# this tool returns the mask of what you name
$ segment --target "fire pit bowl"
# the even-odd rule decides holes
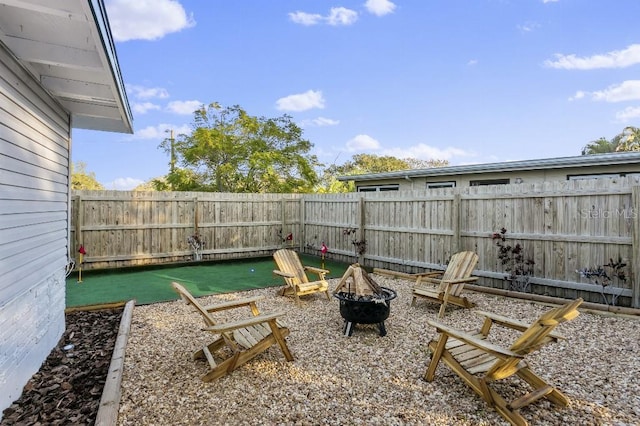
[[[378,324],[380,337],[387,335],[384,321],[389,317],[390,311],[390,302],[398,296],[395,291],[386,287],[380,287],[382,291],[382,295],[359,295],[349,292],[338,292],[333,295],[340,301],[340,314],[345,321],[343,331],[346,336],[351,336],[353,332],[353,326],[358,323],[363,324]]]

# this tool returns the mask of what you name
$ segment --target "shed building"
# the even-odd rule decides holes
[[[604,178],[612,178],[630,175],[640,176],[640,152],[616,153],[588,155],[495,163],[479,164],[408,170],[382,173],[342,176],[337,179],[343,181],[354,181],[358,192],[408,190],[418,190],[435,188],[530,183],[564,180]]]

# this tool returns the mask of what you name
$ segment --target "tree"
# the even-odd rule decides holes
[[[582,155],[602,154],[604,153],[623,152],[640,151],[640,129],[632,126],[628,126],[619,134],[610,140],[603,137],[588,143],[582,150]]]
[[[322,184],[316,191],[322,193],[345,192],[353,192],[356,185],[352,182],[342,182],[337,180],[337,176],[345,176],[374,173],[382,173],[394,171],[448,166],[448,160],[421,160],[413,158],[398,159],[392,156],[379,156],[372,154],[356,154],[348,161],[341,165],[333,165],[325,169],[322,179]]]
[[[627,126],[619,136],[621,136],[621,142],[615,151],[640,151],[640,128],[629,126]]]
[[[156,179],[152,179],[138,185],[131,190],[135,191],[158,191],[154,182]],[[164,179],[162,178],[157,178],[157,179],[162,180]]]
[[[94,172],[88,172],[86,169],[86,163],[82,162],[76,162],[71,165],[71,189],[76,190],[101,190],[105,189],[104,186],[97,181],[96,176]]]
[[[313,145],[302,137],[302,130],[286,115],[276,118],[254,117],[238,106],[224,108],[215,102],[194,112],[193,131],[188,135],[179,135],[174,143],[175,157],[181,167],[176,167],[165,177],[170,189],[175,190],[254,193],[297,193],[310,192],[319,180],[315,168],[320,166],[316,156],[308,154]],[[160,146],[170,153],[170,140],[165,140]]]
[[[602,137],[594,141],[588,143],[582,150],[582,155],[590,155],[595,154],[610,153],[615,152],[618,146],[619,140],[615,138],[610,141],[605,138],[606,137]]]
[[[445,167],[449,166],[449,160],[434,159],[424,160],[413,158],[405,158],[404,161],[408,163],[410,169],[420,169],[441,167]]]

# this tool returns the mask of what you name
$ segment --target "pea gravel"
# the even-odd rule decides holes
[[[214,336],[202,331],[202,319],[192,308],[180,301],[135,307],[125,359],[118,425],[500,425],[507,423],[444,365],[438,367],[434,381],[429,383],[422,379],[429,360],[427,344],[436,334],[426,321],[436,318],[438,306],[422,301],[411,308],[411,281],[373,274],[376,283],[397,290],[398,298],[392,301],[390,317],[386,322],[387,336],[379,337],[376,325],[358,325],[350,338],[343,335],[338,300],[319,294],[302,297],[302,307],[297,307],[292,299],[276,295],[276,289],[270,288],[201,298],[201,303],[206,304],[258,295],[266,296],[259,304],[261,312],[285,311],[284,320],[292,332],[286,340],[296,360],[287,363],[278,347],[274,346],[230,374],[210,383],[201,382],[200,376],[207,371],[208,364],[190,359],[193,351],[210,342]],[[568,339],[547,346],[528,358],[534,370],[570,397],[570,407],[558,408],[543,399],[521,410],[531,425],[638,425],[640,421],[640,322],[637,318],[582,312],[579,317],[557,328]],[[466,292],[479,306],[471,311],[450,306],[442,322],[464,330],[477,329],[483,319],[474,310],[485,310],[530,322],[550,308],[542,304],[480,293]],[[512,395],[525,389],[518,379],[499,384],[502,394]],[[223,321],[250,315],[248,308],[214,314]],[[515,335],[505,332],[496,334],[493,341],[508,348]],[[334,289],[339,280],[330,280],[330,289]]]

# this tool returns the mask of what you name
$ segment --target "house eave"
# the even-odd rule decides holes
[[[52,2],[44,2],[36,0],[0,0],[0,40],[16,59],[71,116],[72,127],[126,133],[133,133],[133,120],[116,54],[103,0],[68,0]]]

